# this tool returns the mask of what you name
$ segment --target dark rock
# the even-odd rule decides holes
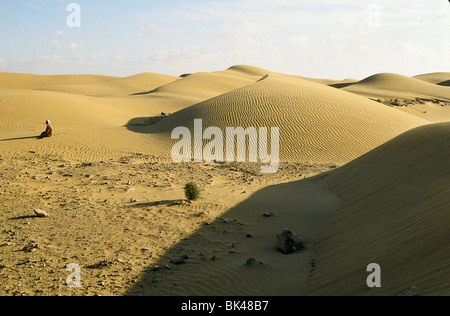
[[[278,242],[278,246],[281,251],[286,254],[290,254],[296,251],[305,249],[303,239],[298,236],[289,230],[288,229],[284,229],[283,233],[277,235]]]
[[[249,258],[246,263],[245,265],[247,266],[251,266],[256,263],[256,260],[253,258]]]
[[[188,256],[186,255],[184,256],[183,257],[172,260],[171,261],[172,264],[176,265],[180,265],[185,264],[187,259],[188,259]]]

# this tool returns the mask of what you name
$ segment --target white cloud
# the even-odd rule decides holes
[[[88,32],[88,33],[85,34],[86,38],[93,38],[97,37],[97,34]]]
[[[64,64],[63,58],[60,56],[56,54],[54,54],[50,56],[43,56],[42,59],[44,61],[51,64]]]
[[[160,26],[152,23],[142,27],[142,31],[151,33],[152,34],[160,35],[166,32],[166,30],[165,28]]]
[[[68,49],[72,51],[77,50],[80,48],[79,44],[75,42],[73,42],[68,45]]]
[[[197,4],[193,1],[187,1],[164,12],[143,12],[136,17],[137,22],[130,27],[123,25],[123,33],[117,32],[115,38],[98,30],[89,30],[97,33],[84,33],[85,36],[67,39],[70,32],[59,31],[49,40],[48,51],[39,54],[52,56],[55,50],[63,50],[67,66],[52,67],[54,74],[69,69],[85,72],[95,71],[107,74],[126,75],[147,71],[158,72],[175,75],[188,72],[221,70],[236,64],[249,64],[275,71],[314,77],[343,79],[347,77],[362,78],[380,72],[395,72],[408,75],[437,71],[450,71],[448,41],[448,2],[415,0],[268,0],[231,0],[227,1],[212,1],[207,4]],[[379,6],[379,25],[371,24],[373,11],[369,10],[371,3]],[[36,62],[45,62],[41,57]],[[86,56],[82,61],[79,55]]]
[[[55,39],[51,41],[50,44],[51,48],[57,50],[61,50],[62,48],[62,46],[58,40]]]

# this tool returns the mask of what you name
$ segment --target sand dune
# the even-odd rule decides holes
[[[450,88],[443,86],[439,86],[425,81],[396,74],[384,73],[372,76],[353,84],[343,86],[342,89],[356,94],[372,98],[387,98],[410,99],[420,98],[431,99],[450,100]]]
[[[142,73],[140,74],[123,78],[117,78],[89,84],[69,84],[39,87],[38,90],[50,91],[74,94],[93,96],[108,96],[127,95],[139,93],[145,91],[152,90],[169,83],[178,80],[179,78],[171,76],[149,73]]]
[[[448,224],[450,220],[448,209],[450,201],[450,188],[448,182],[450,175],[450,166],[447,162],[450,157],[450,123],[442,123],[417,128],[398,137],[370,153],[329,174],[330,190],[341,199],[339,209],[329,221],[317,246],[317,269],[312,278],[310,294],[331,295],[405,295],[409,293],[420,295],[448,295],[450,291],[450,256]],[[371,263],[376,263],[382,266],[382,288],[368,290],[366,283],[366,266]]]
[[[126,98],[100,98],[77,95],[73,94],[31,90],[0,90],[0,107],[2,115],[0,117],[0,148],[2,152],[12,154],[32,150],[38,150],[44,154],[56,154],[62,156],[66,159],[84,159],[98,161],[132,152],[141,152],[148,153],[152,151],[152,142],[141,135],[135,134],[124,127],[130,119],[152,113],[152,106],[139,100],[130,100]],[[38,136],[45,128],[44,123],[47,119],[51,120],[56,132],[56,137],[42,141],[38,141],[29,137]]]
[[[448,105],[426,104],[396,109],[368,99],[375,97],[449,99],[448,74],[438,73],[411,78],[393,74],[379,74],[361,81],[316,79],[276,73],[258,67],[239,65],[223,71],[195,73],[178,77],[147,73],[124,78],[92,75],[43,76],[23,74],[0,73],[0,227],[6,242],[0,246],[0,294],[15,295],[295,295],[369,295],[446,294],[450,293],[448,232],[450,123],[429,124],[450,120]],[[280,166],[278,174],[261,175],[257,164],[174,164],[170,156],[175,140],[170,139],[173,129],[184,126],[193,131],[194,119],[203,119],[203,128],[218,127],[225,133],[226,127],[280,127]],[[287,256],[278,251],[275,237],[286,226],[305,238],[307,250]],[[79,262],[83,269],[83,288],[75,292],[65,285],[68,261]],[[368,291],[366,285],[366,266],[375,262],[382,266],[382,288]],[[198,182],[202,189],[201,200],[191,203],[184,201],[183,187],[189,181]],[[52,120],[56,137],[37,141],[35,137],[43,131],[46,119]],[[51,217],[37,221],[32,215],[35,207],[44,209]],[[31,239],[40,245],[35,251],[26,252],[24,247]],[[174,265],[173,260],[189,254],[186,264]],[[244,265],[248,257],[257,259],[253,266]],[[274,217],[264,217],[263,212],[274,212]],[[172,114],[162,118],[161,111]]]
[[[201,102],[241,87],[251,84],[267,73],[267,71],[256,67],[246,66],[235,66],[223,71],[214,72],[210,73],[204,72],[197,73],[186,76],[181,79],[152,90],[140,93],[140,96],[146,98],[149,102],[153,102],[163,104],[168,107],[168,112],[175,112],[184,108]]]
[[[424,295],[449,295],[449,271],[448,218],[449,187],[447,181],[450,170],[446,162],[450,155],[448,122],[420,127],[407,132],[341,168],[304,180],[263,187],[236,205],[231,207],[219,218],[176,244],[141,276],[139,282],[128,291],[127,295],[282,295],[286,296],[313,295],[388,295],[401,296]],[[302,236],[306,242],[306,250],[289,256],[280,253],[276,248],[275,236],[282,227],[288,227]],[[366,280],[369,274],[365,269],[371,262],[382,266],[382,288],[368,290]],[[187,253],[192,253],[185,266],[166,272],[153,270],[157,266],[161,266]],[[221,181],[220,188],[208,189],[208,195],[227,189]],[[257,262],[249,268],[243,264],[252,256]],[[262,217],[263,211],[272,211],[276,215],[269,219]],[[215,254],[216,260],[209,259]],[[252,238],[244,237],[250,233]]]
[[[169,135],[177,126],[187,126],[193,131],[194,119],[203,119],[204,127],[220,127],[224,132],[226,127],[280,127],[281,143],[280,155],[282,160],[319,161],[327,162],[332,161],[347,162],[376,147],[407,130],[426,123],[425,121],[355,95],[308,81],[274,74],[266,79],[232,91],[187,108],[148,128],[147,133]]]
[[[440,85],[444,85],[446,84],[441,84],[447,82],[450,80],[450,73],[448,72],[439,72],[437,73],[432,73],[415,76],[413,78],[419,79],[429,83]]]
[[[432,103],[427,103],[421,104],[410,105],[406,107],[396,107],[396,109],[402,112],[410,114],[419,117],[428,121],[431,123],[446,122],[450,122],[450,110],[448,105],[444,106],[440,104]]]
[[[117,77],[96,75],[53,75],[49,76],[17,73],[10,73],[0,72],[0,89],[35,89],[55,85],[70,85],[93,84],[108,80],[117,79]]]
[[[35,149],[37,145],[42,150],[54,153],[61,152],[66,158],[79,156],[76,146],[90,149],[82,151],[82,158],[92,160],[102,160],[109,156],[116,156],[131,152],[158,153],[170,159],[170,150],[162,152],[158,137],[137,134],[124,127],[134,118],[159,116],[162,112],[172,113],[198,102],[248,84],[258,79],[254,74],[265,71],[254,67],[241,66],[217,73],[201,73],[182,78],[150,73],[146,73],[124,78],[88,75],[45,76],[22,74],[0,73],[0,131],[2,140],[0,147],[5,152],[12,153]],[[51,120],[57,132],[57,137],[43,144],[36,142],[28,138],[40,134],[44,127],[43,123],[47,118]]]

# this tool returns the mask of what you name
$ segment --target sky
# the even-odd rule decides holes
[[[434,72],[450,72],[450,2],[446,0],[234,0],[221,1],[201,0],[70,0],[2,0],[0,11],[0,71],[51,75],[56,74],[92,74],[127,76],[145,72],[152,72],[178,76],[185,73],[224,70],[232,66],[242,64],[256,66],[272,71],[316,78],[341,79],[351,78],[362,79],[377,73],[389,72],[411,76]]]

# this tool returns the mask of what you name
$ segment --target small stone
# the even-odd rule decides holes
[[[160,271],[161,269],[162,268],[158,265],[155,265],[152,270],[152,271],[157,272],[155,271]]]
[[[246,263],[245,265],[247,266],[251,266],[256,263],[256,259],[253,258],[249,258]]]
[[[187,259],[188,259],[188,256],[183,256],[183,257],[172,260],[171,261],[172,264],[176,265],[180,265],[185,264]]]
[[[286,254],[290,254],[296,251],[300,250],[304,250],[304,240],[292,232],[288,229],[284,229],[283,233],[277,235],[279,249]]]
[[[263,214],[263,216],[269,218],[269,217],[273,217],[275,214],[272,212],[267,212]]]
[[[49,216],[48,213],[45,212],[45,211],[37,209],[35,209],[34,212],[36,216],[41,218],[45,218]]]
[[[39,247],[39,245],[38,244],[34,242],[31,242],[23,248],[22,251],[28,252],[32,252],[36,251]]]

